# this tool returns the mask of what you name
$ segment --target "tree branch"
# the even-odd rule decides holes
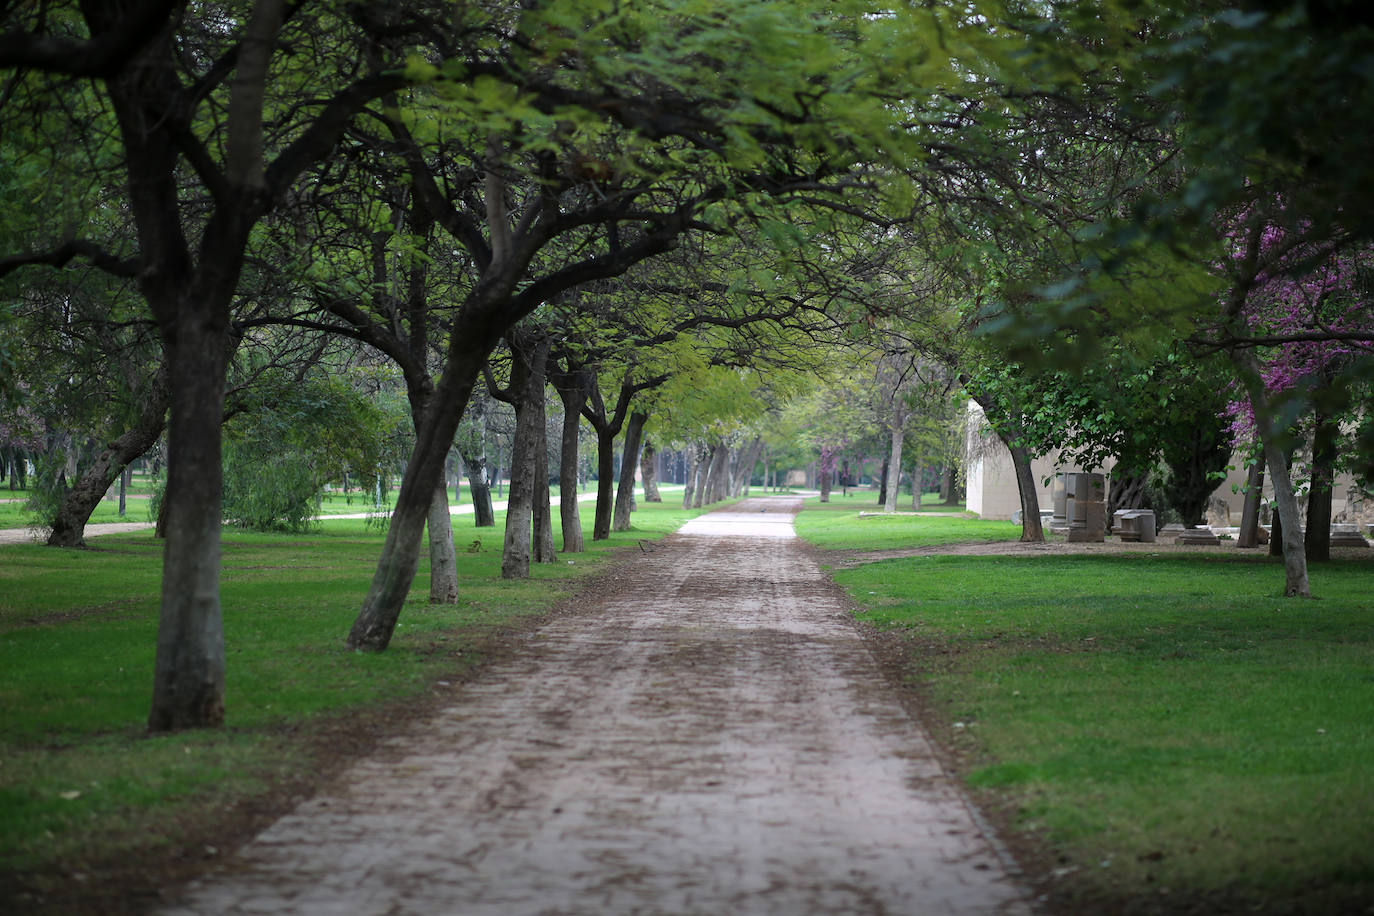
[[[16,31],[0,34],[0,68],[23,68],[83,77],[108,78],[115,76],[134,55],[158,34],[184,0],[145,0],[119,16],[117,26],[96,37],[86,40],[76,40]]]
[[[45,265],[53,267],[63,267],[76,257],[86,258],[95,267],[113,276],[132,280],[138,276],[139,264],[136,260],[121,258],[90,242],[83,240],[69,240],[57,248],[49,251],[12,255],[0,258],[0,278],[22,267],[32,265]]]

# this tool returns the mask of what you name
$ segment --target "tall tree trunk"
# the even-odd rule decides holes
[[[657,474],[657,452],[652,442],[646,439],[641,452],[640,468],[645,502],[655,502],[659,503],[663,501],[659,489]]]
[[[1021,446],[1013,446],[1008,443],[1016,474],[1023,518],[1020,542],[1041,542],[1045,540],[1040,516],[1037,491],[1029,453]]]
[[[428,536],[431,569],[429,601],[433,604],[452,604],[458,601],[458,584],[455,548],[445,482],[441,477],[432,499],[426,523]]]
[[[546,411],[541,399],[538,432],[538,450],[536,454],[535,487],[533,510],[533,562],[538,563],[553,563],[557,561],[557,557],[552,526],[552,509],[548,465],[548,451]]]
[[[1292,597],[1310,597],[1310,588],[1298,506],[1287,464],[1287,457],[1279,443],[1261,378],[1257,359],[1252,350],[1232,351],[1231,357],[1246,388],[1253,410],[1275,496],[1279,520],[1275,533],[1281,528],[1281,538],[1275,537],[1270,540],[1281,541],[1285,570],[1285,595]]]
[[[608,539],[611,530],[613,510],[614,478],[614,447],[615,433],[597,431],[597,463],[598,475],[593,527],[593,541]]]
[[[563,539],[562,548],[565,553],[581,553],[585,548],[580,518],[578,498],[579,435],[582,409],[586,400],[586,389],[580,384],[560,385],[556,387],[564,407],[564,415],[560,446],[560,517]]]
[[[736,498],[741,496],[748,486],[764,445],[762,437],[756,436],[747,448],[741,451],[735,470],[729,492],[729,497]]]
[[[690,456],[685,481],[683,503],[683,509],[689,509],[693,507],[696,491],[696,482],[700,468],[701,461],[698,450],[695,445],[689,446]]]
[[[469,317],[461,313],[456,318],[446,363],[417,433],[415,446],[406,467],[379,561],[368,592],[348,637],[349,648],[377,651],[387,648],[418,566],[420,542],[433,487],[438,480],[475,383],[496,340],[494,328],[480,320],[481,314]]]
[[[168,404],[171,397],[167,371],[164,366],[156,374],[136,421],[131,427],[101,450],[66,495],[51,522],[51,531],[47,542],[49,546],[84,547],[84,528],[100,500],[117,478],[121,478],[129,463],[147,452],[157,441],[165,427]],[[121,508],[123,503],[123,492],[121,488]]]
[[[696,470],[692,508],[701,508],[710,501],[707,489],[709,474],[714,452],[710,446],[703,442],[698,444],[695,465]]]
[[[222,478],[221,430],[229,349],[228,307],[197,290],[184,296],[167,336],[170,390],[168,479],[163,502],[167,513],[159,623],[154,668],[154,686],[148,726],[153,732],[222,725],[224,718],[225,655],[219,588]]]
[[[1264,478],[1264,460],[1260,458],[1251,463],[1248,472],[1240,526],[1236,544],[1240,548],[1254,548],[1258,547],[1259,516]]]
[[[470,495],[474,510],[475,527],[494,527],[495,523],[490,483],[485,458],[480,456],[471,456],[463,453],[461,456],[468,480]]]
[[[512,364],[511,387],[515,397],[516,427],[511,460],[511,478],[507,505],[501,574],[503,578],[525,578],[529,576],[529,565],[534,552],[531,534],[540,488],[538,484],[540,455],[546,455],[544,412],[545,369],[550,343],[547,335],[532,344],[521,344],[517,335],[511,335]],[[547,493],[547,472],[542,492]]]
[[[945,467],[941,487],[941,493],[944,505],[951,506],[957,505],[960,500],[958,481],[958,466],[954,461],[950,461]]]
[[[1312,455],[1312,478],[1309,493],[1307,523],[1304,540],[1305,554],[1308,562],[1326,562],[1330,560],[1330,551],[1333,493],[1339,429],[1337,421],[1324,411],[1318,410],[1315,416]]]
[[[723,476],[727,470],[730,449],[726,444],[720,443],[712,446],[709,460],[706,464],[704,483],[702,487],[702,504],[710,504],[720,501],[723,497]]]
[[[629,531],[634,489],[635,471],[639,463],[639,454],[643,428],[648,418],[646,414],[636,411],[631,413],[626,426],[620,475],[615,501],[612,530],[618,532]]]
[[[694,506],[699,508],[713,503],[712,488],[714,484],[713,473],[718,464],[717,459],[720,450],[725,448],[724,444],[709,446],[700,468],[700,478],[695,499]]]
[[[712,476],[712,484],[710,494],[712,503],[718,502],[727,498],[729,494],[729,463],[733,450],[728,446],[723,445],[717,456],[718,466]]]
[[[829,503],[832,487],[832,472],[828,469],[821,469],[820,474],[819,488],[820,494],[819,499],[821,503]]]
[[[885,513],[895,513],[901,474],[901,461],[905,429],[905,412],[895,412],[891,431],[890,452],[887,463],[886,484],[884,507]]]

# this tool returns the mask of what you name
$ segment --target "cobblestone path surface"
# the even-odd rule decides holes
[[[627,571],[600,607],[556,619],[513,656],[459,691],[447,711],[346,772],[330,789],[269,827],[220,873],[192,886],[166,914],[711,914],[1027,914],[1026,898],[935,759],[920,727],[907,716],[846,616],[844,601],[792,534],[793,499],[756,499],[697,519]]]

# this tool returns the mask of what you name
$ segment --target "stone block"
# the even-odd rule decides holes
[[[1155,526],[1156,522],[1153,510],[1143,509],[1131,509],[1127,510],[1119,510],[1114,514],[1117,521],[1113,529],[1123,542],[1144,542],[1153,543],[1156,539]]]
[[[1351,524],[1336,524],[1331,527],[1330,547],[1349,547],[1366,548],[1370,546],[1368,542],[1359,532],[1358,526]]]
[[[1176,537],[1175,544],[1179,546],[1220,546],[1220,540],[1209,527],[1184,528]]]

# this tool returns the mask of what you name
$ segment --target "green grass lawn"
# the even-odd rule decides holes
[[[799,534],[818,546],[828,549],[883,550],[972,542],[1017,539],[1021,528],[1008,522],[987,521],[963,516],[961,507],[940,507],[952,509],[948,516],[920,516],[901,513],[884,515],[872,492],[852,492],[846,497],[835,491],[829,503],[820,503],[818,496],[805,499],[805,510],[798,517],[796,525]]]
[[[1106,912],[1346,912],[1374,901],[1374,575],[1374,559],[1344,560],[1312,567],[1314,601],[1284,599],[1282,565],[1255,555],[1189,555],[1163,550],[1159,554],[986,557],[933,556],[883,561],[835,574],[863,608],[860,618],[905,636],[912,678],[936,712],[936,734],[965,762],[967,782],[990,807],[1014,811],[1019,831],[1044,853],[1041,871],[1052,871],[1051,894],[1076,908]],[[801,520],[835,547],[842,527],[810,511]]]
[[[102,499],[93,513],[90,522],[95,523],[124,522],[142,522],[153,521],[149,510],[150,500],[145,496],[141,497],[131,495],[126,501],[126,515],[121,517],[118,513],[118,501]],[[0,502],[0,529],[11,528],[26,528],[36,523],[36,517],[26,509],[26,497],[11,497],[8,490],[0,489],[0,500],[17,500],[6,502]]]
[[[589,550],[534,567],[531,580],[499,580],[501,526],[476,530],[469,519],[454,519],[462,595],[456,606],[428,605],[427,565],[423,563],[391,647],[380,655],[349,652],[343,643],[375,567],[382,536],[359,519],[326,521],[308,535],[255,534],[225,530],[221,592],[227,653],[226,728],[151,737],[145,734],[157,623],[161,544],[144,533],[94,538],[91,550],[60,550],[37,545],[0,546],[0,901],[24,874],[27,889],[59,887],[75,871],[99,871],[100,862],[176,845],[182,826],[251,800],[313,766],[311,736],[338,717],[365,715],[438,692],[482,659],[483,640],[544,612],[587,574],[605,568],[613,549],[670,532],[696,513],[669,502],[641,505],[632,518],[633,530],[596,543],[590,542],[590,504],[583,513]],[[473,554],[462,549],[478,538],[483,546]]]

